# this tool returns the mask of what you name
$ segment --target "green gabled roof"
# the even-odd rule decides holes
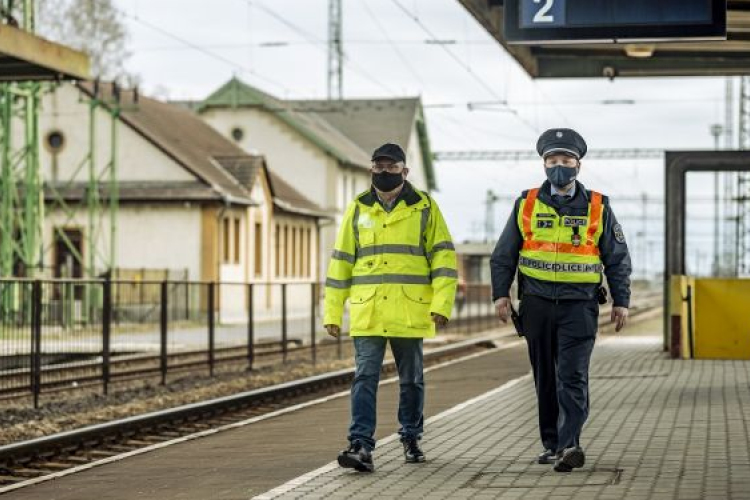
[[[416,125],[417,138],[422,152],[424,173],[429,191],[437,189],[431,150],[420,97],[399,98],[350,99],[338,100],[301,100],[287,101],[287,105],[308,114],[314,114],[330,123],[365,151],[370,152],[385,142],[393,142],[407,148]]]
[[[233,77],[233,78],[205,99],[196,109],[199,113],[212,108],[228,108],[259,107],[274,113],[284,122],[325,152],[343,163],[348,165],[369,168],[370,162],[369,154],[353,141],[324,119],[314,114],[295,111],[294,105],[274,97]]]
[[[265,93],[254,87],[248,85],[233,77],[199,104],[197,109],[199,112],[211,107],[231,108],[244,107],[261,106],[276,99],[270,95]]]

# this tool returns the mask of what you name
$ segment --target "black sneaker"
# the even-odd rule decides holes
[[[570,472],[575,468],[581,468],[585,463],[585,455],[581,447],[577,447],[565,449],[562,454],[555,463],[554,470],[558,472],[562,472],[566,473]]]
[[[537,460],[539,464],[554,464],[556,460],[560,457],[557,452],[550,449],[546,449],[543,453],[539,454]]]
[[[338,456],[338,463],[341,467],[348,468],[352,468],[360,472],[374,472],[374,466],[371,452],[364,447],[360,442],[354,442],[350,444],[349,448],[340,452]]]
[[[418,439],[406,439],[402,441],[404,449],[404,454],[406,463],[420,463],[425,462],[426,458],[424,454],[419,445]]]

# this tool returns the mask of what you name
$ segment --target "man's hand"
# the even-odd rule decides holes
[[[445,327],[448,323],[448,318],[436,313],[431,313],[432,317],[432,321],[435,323],[436,327],[441,328]]]
[[[329,324],[328,325],[324,325],[327,331],[328,335],[333,336],[331,337],[337,338],[340,336],[341,332],[340,325]]]
[[[496,313],[498,317],[502,322],[507,324],[508,320],[510,316],[511,308],[511,303],[509,297],[501,297],[495,301]]]
[[[613,307],[611,314],[611,321],[616,323],[615,330],[616,332],[620,332],[624,327],[626,325],[629,312],[628,308],[624,307]]]

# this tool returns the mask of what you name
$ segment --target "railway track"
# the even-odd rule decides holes
[[[329,356],[336,350],[341,357],[344,342],[330,341],[324,337],[314,344],[304,341],[300,334],[288,338],[285,347],[281,340],[257,342],[249,353],[247,346],[228,346],[215,348],[213,362],[216,370],[232,371],[236,372],[271,365],[281,360],[298,360]],[[210,370],[206,352],[186,350],[167,354],[163,361],[159,354],[141,353],[113,356],[110,363],[106,386],[111,387],[138,381],[173,378],[196,372]],[[64,392],[79,392],[85,389],[98,389],[104,385],[101,353],[92,353],[92,360],[53,364],[42,367],[38,383],[40,396]],[[32,377],[29,367],[0,372],[0,400],[16,400],[31,396],[30,388]],[[455,333],[490,325],[491,317],[468,319],[462,318],[449,330]]]
[[[33,484],[41,480],[114,460],[121,456],[136,453],[144,448],[157,447],[171,441],[188,439],[197,434],[214,432],[218,429],[234,425],[278,411],[291,408],[342,391],[350,385],[354,375],[354,369],[346,369],[234,395],[105,423],[0,447],[0,494]],[[496,341],[515,336],[507,327],[496,334],[480,337],[425,351],[424,355],[426,367],[469,356],[497,347]],[[633,308],[632,320],[648,317],[658,309],[653,299],[645,305]],[[392,360],[384,363],[383,374],[388,375],[395,374],[395,365]],[[609,309],[604,309],[600,318],[600,326],[604,331],[609,321]]]

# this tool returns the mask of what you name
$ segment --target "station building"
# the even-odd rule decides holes
[[[370,186],[370,164],[372,151],[385,142],[394,142],[404,146],[410,171],[409,179],[417,188],[428,192],[437,189],[425,119],[420,98],[316,100],[282,100],[243,82],[236,78],[232,78],[201,102],[181,103],[194,109],[207,123],[249,153],[264,155],[270,166],[294,188],[332,217],[332,221],[321,228],[319,272],[324,272],[334,243],[338,224],[348,203],[359,193]]]

